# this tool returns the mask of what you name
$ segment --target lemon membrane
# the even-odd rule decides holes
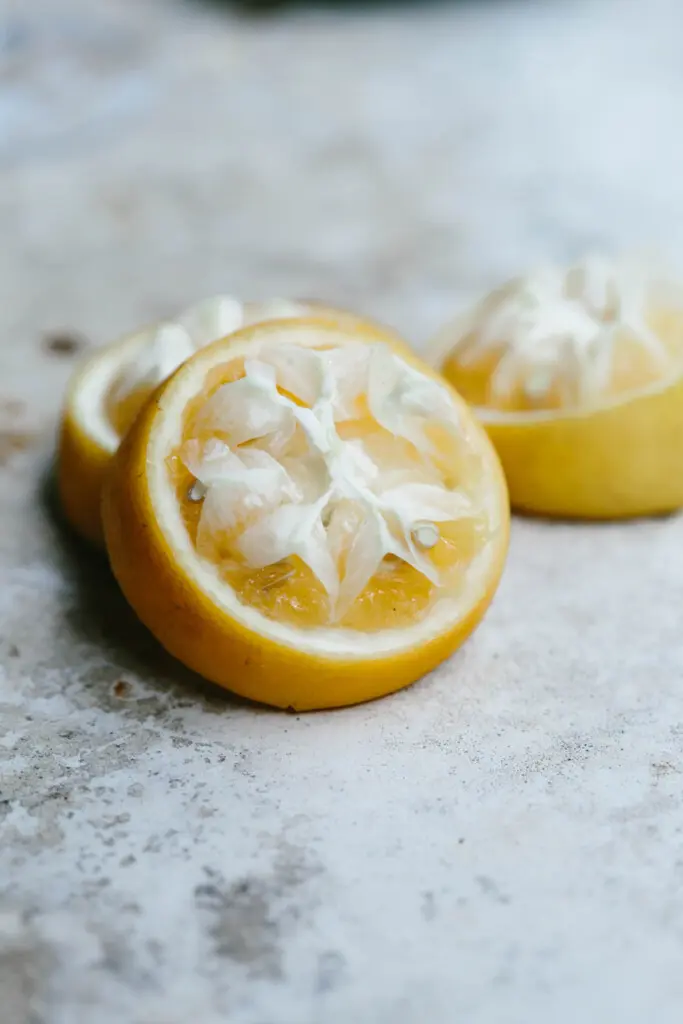
[[[78,368],[69,381],[60,428],[58,474],[60,498],[65,517],[79,534],[101,548],[104,543],[100,510],[103,484],[114,455],[151,395],[184,363],[212,342],[233,337],[235,332],[248,326],[310,318],[325,318],[341,326],[362,331],[370,323],[357,314],[312,300],[275,300],[243,303],[229,296],[216,296],[191,307],[174,319],[141,330],[97,349]],[[406,345],[392,330],[384,332],[390,343],[404,349]]]
[[[199,557],[216,566],[240,601],[281,624],[306,628],[336,626],[368,632],[411,625],[425,617],[443,592],[465,588],[467,576],[499,526],[500,512],[483,493],[476,449],[467,446],[467,428],[447,386],[408,363],[386,345],[361,343],[315,348],[266,341],[253,346],[247,357],[222,364],[210,389],[187,407],[181,442],[166,460],[185,524]]]
[[[583,409],[618,398],[661,381],[680,369],[683,358],[683,290],[661,271],[653,271],[632,260],[613,261],[591,255],[569,268],[545,267],[530,275],[513,279],[484,298],[478,305],[439,334],[434,348],[434,360],[467,400],[486,411],[513,412]]]
[[[138,332],[128,340],[129,353],[108,385],[104,401],[104,406],[109,424],[118,435],[124,435],[149,395],[186,360],[202,347],[247,325],[270,319],[283,319],[305,316],[311,310],[311,305],[278,299],[262,302],[242,302],[228,295],[220,295],[203,300],[182,312],[176,319],[155,325]]]

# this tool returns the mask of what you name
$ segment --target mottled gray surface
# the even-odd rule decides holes
[[[569,257],[591,244],[663,243],[679,254],[683,240],[683,11],[679,0],[451,3],[248,19],[213,8],[148,0],[0,0],[0,574],[0,1022],[12,1024],[591,1024],[679,1023],[683,1015],[683,643],[683,523],[676,519],[601,528],[517,521],[505,580],[487,620],[465,650],[423,683],[390,699],[344,712],[295,717],[249,707],[207,689],[164,657],[127,612],[105,568],[54,524],[45,479],[61,392],[74,362],[64,331],[95,343],[217,289],[250,295],[309,294],[360,307],[394,322],[419,342],[470,292],[541,256]]]

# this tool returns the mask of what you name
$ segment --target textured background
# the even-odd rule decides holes
[[[305,10],[252,19],[226,8],[146,0],[0,0],[0,1021],[7,1024],[565,1024],[578,1022],[679,1024],[683,1005],[683,767],[682,522],[676,519],[603,527],[516,521],[506,578],[485,624],[461,653],[416,687],[371,706],[299,718],[248,707],[203,686],[164,657],[127,612],[103,564],[66,536],[53,519],[45,480],[62,389],[80,345],[95,344],[217,289],[248,296],[310,294],[366,310],[400,326],[419,344],[467,296],[507,273],[548,256],[565,259],[593,245],[662,244],[678,255],[683,241],[683,10],[679,0],[511,0]]]

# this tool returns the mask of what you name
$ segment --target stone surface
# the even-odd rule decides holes
[[[412,689],[370,706],[300,718],[249,707],[206,687],[163,656],[126,609],[104,565],[64,533],[53,515],[48,470],[61,393],[79,350],[218,289],[253,296],[310,294],[367,310],[400,326],[418,343],[470,293],[541,257],[567,258],[592,245],[661,244],[677,252],[683,240],[682,10],[679,0],[496,2],[294,11],[253,18],[220,7],[144,0],[1,0],[0,5],[0,574],[0,1019],[3,1024],[448,1024],[541,1024],[679,1022],[683,1003],[683,645],[683,525],[679,519],[601,527],[516,521],[504,584],[484,625],[458,657]]]

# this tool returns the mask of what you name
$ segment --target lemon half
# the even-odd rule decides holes
[[[146,625],[173,655],[208,679],[259,702],[298,709],[333,707],[371,699],[408,685],[442,661],[467,637],[486,611],[500,579],[508,544],[509,510],[504,477],[492,445],[461,398],[429,367],[396,345],[393,336],[373,326],[321,320],[292,320],[250,326],[192,356],[143,408],[116,455],[104,490],[103,521],[111,566],[129,602]]]
[[[514,507],[536,513],[568,517],[615,518],[667,512],[683,506],[683,290],[662,273],[632,261],[613,262],[594,256],[566,269],[550,268],[507,282],[442,331],[432,345],[432,362],[474,407],[501,457]]]

